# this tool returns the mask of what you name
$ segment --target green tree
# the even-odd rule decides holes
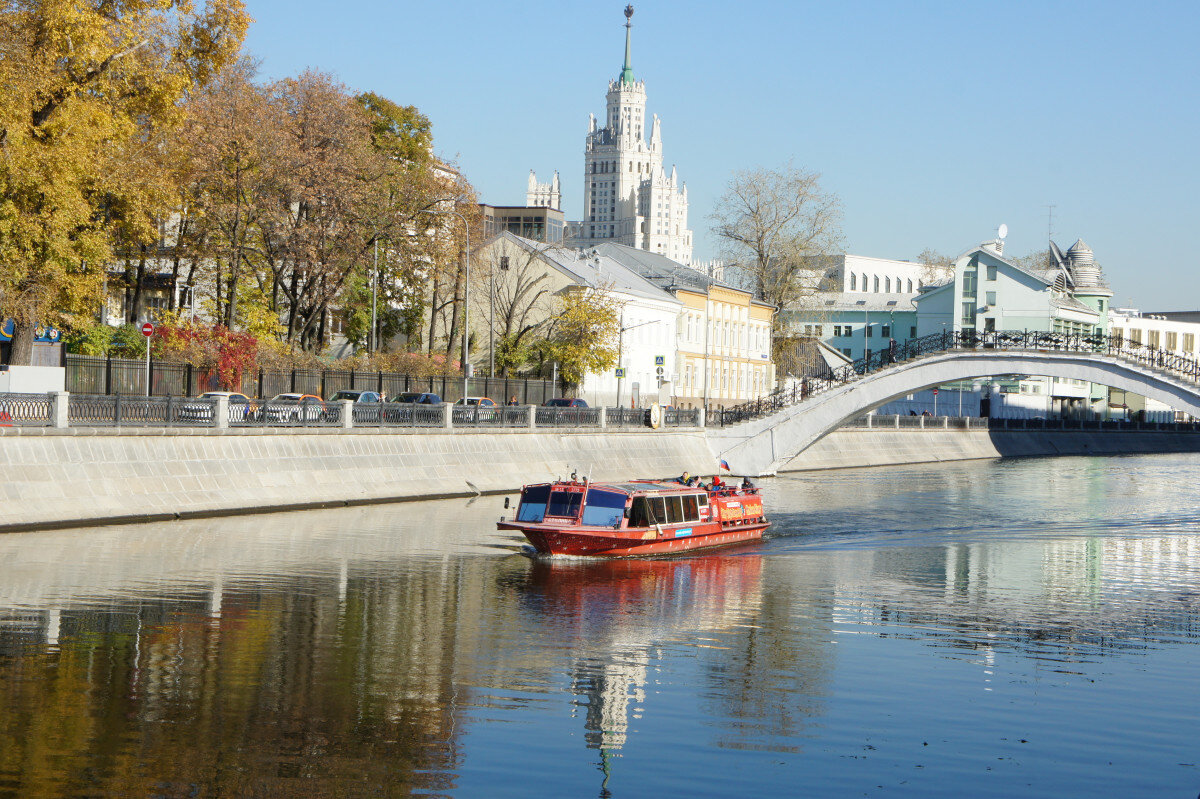
[[[180,122],[180,99],[236,55],[250,21],[240,0],[211,0],[199,10],[185,0],[125,0],[119,3],[70,0],[6,0],[0,7],[0,286],[0,308],[15,321],[11,363],[29,364],[35,326],[39,323],[62,325],[93,312],[100,300],[105,266],[111,253],[115,228],[134,240],[152,235],[153,198],[160,195],[156,180],[147,176],[162,134]]]

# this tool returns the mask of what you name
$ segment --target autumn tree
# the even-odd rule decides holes
[[[328,340],[327,320],[352,275],[369,264],[376,233],[374,221],[366,211],[372,179],[378,176],[378,154],[371,148],[367,117],[343,87],[326,74],[308,71],[296,78],[283,79],[271,87],[271,101],[279,110],[282,127],[276,166],[276,193],[261,224],[264,255],[272,273],[272,292],[281,290],[286,300],[284,313],[287,339],[310,349],[322,347]]]
[[[152,236],[149,220],[157,210],[145,198],[143,181],[128,181],[158,140],[181,121],[180,100],[237,55],[249,21],[240,0],[211,0],[200,9],[183,0],[126,0],[120,3],[82,3],[71,0],[5,0],[0,7],[0,269],[0,308],[16,322],[10,362],[21,365],[31,362],[34,327],[39,323],[61,324],[91,314],[100,302],[105,266],[113,250],[112,213],[119,212],[131,238]]]
[[[200,259],[201,279],[211,305],[209,315],[229,329],[236,325],[239,287],[250,251],[256,246],[260,220],[276,186],[275,158],[281,145],[281,120],[261,87],[254,83],[254,64],[244,59],[225,70],[189,103],[188,118],[181,135],[180,207],[187,209],[195,255]]]
[[[818,174],[806,171],[790,163],[778,169],[759,167],[737,172],[732,176],[710,216],[713,231],[722,244],[723,254],[752,279],[757,296],[784,311],[817,290],[822,272],[822,256],[836,252],[842,245],[840,199],[821,188]],[[783,314],[776,314],[776,326],[783,324]]]

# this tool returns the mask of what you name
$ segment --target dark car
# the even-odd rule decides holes
[[[393,396],[389,402],[398,403],[412,403],[437,405],[443,403],[439,395],[427,392],[404,392]]]
[[[330,401],[334,402],[342,400],[350,400],[359,403],[378,403],[384,401],[378,392],[361,390],[342,390],[337,392],[331,397]]]
[[[547,400],[544,404],[545,406],[554,407],[588,408],[589,406],[585,400],[578,398],[554,398]]]

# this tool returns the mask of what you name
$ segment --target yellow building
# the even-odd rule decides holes
[[[675,360],[671,375],[673,401],[680,408],[700,407],[721,408],[734,406],[770,394],[775,384],[775,366],[771,359],[771,329],[775,306],[754,300],[750,292],[720,283],[700,272],[656,254],[618,244],[602,244],[594,248],[598,253],[610,257],[676,297],[683,305],[677,323]]]

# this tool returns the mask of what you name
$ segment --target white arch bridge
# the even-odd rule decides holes
[[[769,399],[714,413],[706,436],[716,458],[726,460],[734,474],[770,475],[817,440],[855,418],[890,401],[921,390],[953,382],[1011,375],[1030,375],[1088,381],[1148,397],[1200,418],[1200,361],[1117,338],[1040,332],[1002,331],[982,334],[968,333],[937,334],[874,354],[853,364],[806,379],[802,391],[774,393]]]

